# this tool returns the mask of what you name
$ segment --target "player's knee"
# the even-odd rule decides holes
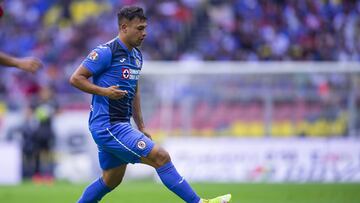
[[[103,178],[105,185],[111,189],[112,189],[116,188],[122,181],[123,179],[122,175],[121,177],[119,176],[103,176]]]
[[[156,166],[159,167],[169,162],[170,162],[171,159],[169,154],[166,150],[162,149],[160,149],[157,154],[155,162]]]
[[[103,177],[102,177],[104,182],[109,188],[113,189],[119,185],[122,182],[124,174],[122,171],[110,170],[112,171],[107,171],[103,172]]]

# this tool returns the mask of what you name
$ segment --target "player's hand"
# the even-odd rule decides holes
[[[123,90],[119,89],[119,86],[111,86],[107,88],[105,88],[105,96],[109,97],[109,98],[114,100],[123,98],[128,92],[125,90]]]
[[[23,58],[20,58],[16,60],[17,67],[23,70],[28,72],[35,73],[42,65],[41,61],[33,57],[27,57]]]

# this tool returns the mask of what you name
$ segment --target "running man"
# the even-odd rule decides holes
[[[98,147],[98,154],[100,165],[103,171],[102,176],[86,188],[78,202],[79,203],[92,203],[99,202],[103,196],[110,192],[121,183],[128,163],[142,163],[154,167],[164,185],[187,203],[229,203],[231,198],[230,194],[222,196],[209,200],[202,199],[196,194],[188,183],[177,171],[172,163],[168,152],[153,142],[150,135],[146,132],[141,112],[139,86],[138,81],[143,62],[142,54],[138,48],[146,36],[146,18],[141,7],[126,7],[121,9],[118,15],[119,34],[116,38],[94,49],[71,76],[70,83],[77,88],[93,95],[89,122],[89,126],[92,136]],[[131,126],[130,121],[131,116],[133,117],[138,129]],[[94,82],[88,81],[91,76]]]

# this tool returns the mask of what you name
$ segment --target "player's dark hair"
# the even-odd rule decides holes
[[[128,6],[130,7],[125,7],[121,8],[118,14],[118,25],[120,25],[123,20],[126,19],[130,21],[137,17],[141,20],[146,20],[147,18],[145,16],[144,11],[141,7],[133,6]]]

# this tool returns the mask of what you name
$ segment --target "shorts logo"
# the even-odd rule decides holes
[[[130,70],[126,68],[123,68],[122,71],[122,78],[127,79],[131,78],[130,77]]]
[[[146,143],[144,141],[140,140],[139,142],[138,140],[137,147],[142,150],[145,149],[146,145]]]
[[[96,51],[92,51],[89,55],[88,57],[92,60],[94,61],[98,59],[98,53]]]

